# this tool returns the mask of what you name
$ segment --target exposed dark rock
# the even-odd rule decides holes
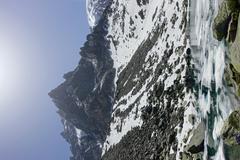
[[[237,94],[240,95],[240,91],[239,88],[240,84],[238,80],[234,75],[239,75],[240,71],[240,50],[239,46],[240,40],[240,18],[239,14],[240,10],[240,2],[237,0],[224,0],[222,3],[217,15],[217,16],[214,21],[213,28],[214,37],[218,40],[220,41],[224,38],[227,43],[229,50],[230,64],[230,66],[226,71],[225,76],[229,86],[235,87]]]
[[[220,41],[224,38],[227,38],[230,30],[231,37],[233,40],[236,33],[236,29],[233,28],[237,28],[237,24],[236,22],[238,18],[239,10],[239,4],[238,0],[224,0],[222,3],[217,16],[214,20],[213,29],[214,37]]]
[[[150,37],[138,47],[138,48],[128,64],[124,69],[119,76],[119,80],[117,82],[117,90],[116,97],[118,101],[120,98],[128,93],[135,87],[135,89],[132,94],[136,94],[141,88],[143,84],[142,82],[146,82],[145,81],[150,75],[151,71],[145,71],[144,64],[146,53],[150,51],[156,42],[159,37],[160,33],[158,29],[152,38],[150,38]],[[139,83],[132,81],[128,81],[128,79],[134,79],[134,77],[138,77],[140,78]],[[142,71],[143,73],[144,76],[138,76]]]
[[[222,135],[224,142],[224,144],[226,155],[227,160],[235,160],[239,158],[240,154],[239,150],[240,150],[239,136],[240,132],[240,111],[238,110],[237,110],[233,112],[226,121],[222,130]]]
[[[105,140],[109,125],[114,97],[114,83],[115,71],[113,68],[113,61],[110,56],[109,43],[105,37],[107,33],[105,29],[107,24],[107,20],[103,18],[93,30],[93,32],[87,36],[87,41],[81,49],[81,59],[78,66],[75,70],[64,75],[66,81],[58,87],[49,93],[49,94],[59,109],[59,113],[65,128],[62,134],[65,139],[71,144],[71,149],[73,156],[70,160],[99,160],[102,152],[101,146]]]
[[[138,13],[138,14],[142,20],[143,19],[145,18],[145,12],[142,10],[141,9]]]
[[[196,154],[204,151],[204,146],[205,130],[205,125],[203,122],[199,124],[197,128],[193,131],[193,135],[187,147],[186,148],[187,151],[193,154]]]
[[[193,154],[199,153],[204,151],[204,141],[202,141],[200,145],[196,146],[195,145],[190,147],[188,151],[192,153]]]
[[[149,3],[149,0],[136,0],[139,7],[140,6],[145,5]]]
[[[236,134],[235,138],[238,145],[240,145],[240,133]]]

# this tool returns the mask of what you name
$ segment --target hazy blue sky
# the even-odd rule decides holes
[[[85,14],[85,0],[0,0],[0,160],[67,160],[70,154],[69,147],[65,140],[59,135],[63,128],[60,119],[56,113],[56,109],[49,98],[47,93],[63,81],[62,76],[66,72],[72,70],[77,64],[80,58],[78,53],[80,48],[85,40],[85,37],[88,32],[87,18]]]

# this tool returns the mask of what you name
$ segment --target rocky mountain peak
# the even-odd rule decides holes
[[[240,131],[238,126],[239,94],[240,75],[239,68],[239,32],[239,0],[206,0],[202,1],[186,0],[117,0],[109,1],[91,0],[86,4],[90,4],[88,10],[92,30],[80,52],[81,59],[75,70],[64,75],[65,82],[55,89],[49,94],[58,108],[64,127],[63,137],[71,144],[72,160],[165,160],[236,160],[238,156]]]

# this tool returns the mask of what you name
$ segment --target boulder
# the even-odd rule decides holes
[[[236,37],[234,41],[229,43],[229,50],[231,62],[234,67],[239,74],[240,72],[240,15],[238,18],[238,24],[237,28]]]
[[[239,141],[240,135],[240,109],[235,111],[229,116],[229,117],[226,121],[222,130],[222,135],[224,142],[224,146],[227,160],[235,160],[239,159],[240,155],[240,139]]]
[[[222,134],[223,138],[225,144],[230,145],[239,145],[238,140],[240,132],[240,110],[237,110],[233,112],[226,121],[222,130]]]
[[[203,152],[204,150],[204,146],[205,130],[205,125],[202,121],[195,130],[193,130],[191,139],[189,143],[186,147],[185,149],[188,153],[189,152],[193,154],[196,154],[200,152]]]
[[[235,15],[239,13],[239,4],[238,0],[224,0],[221,5],[219,9],[218,13],[215,19],[214,18],[213,29],[213,34],[214,38],[215,38],[220,41],[224,38],[227,38],[228,33],[229,29],[229,24],[232,18],[232,15],[235,14]]]

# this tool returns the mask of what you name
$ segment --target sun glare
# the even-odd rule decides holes
[[[31,29],[29,29],[19,20],[14,17],[0,14],[0,23],[1,21],[0,30],[0,109],[4,108],[4,106],[10,106],[17,101],[21,102],[28,92],[29,95],[30,90],[28,89],[32,81],[29,82],[29,79],[33,79],[31,72],[35,71],[37,67],[33,65],[33,54],[36,50],[35,41],[35,37]]]
[[[21,61],[16,57],[18,57],[16,54],[17,52],[7,44],[2,42],[1,44],[0,42],[0,105],[6,101],[13,99],[13,98],[19,90],[21,86],[21,80],[22,82],[21,73],[22,72]]]

